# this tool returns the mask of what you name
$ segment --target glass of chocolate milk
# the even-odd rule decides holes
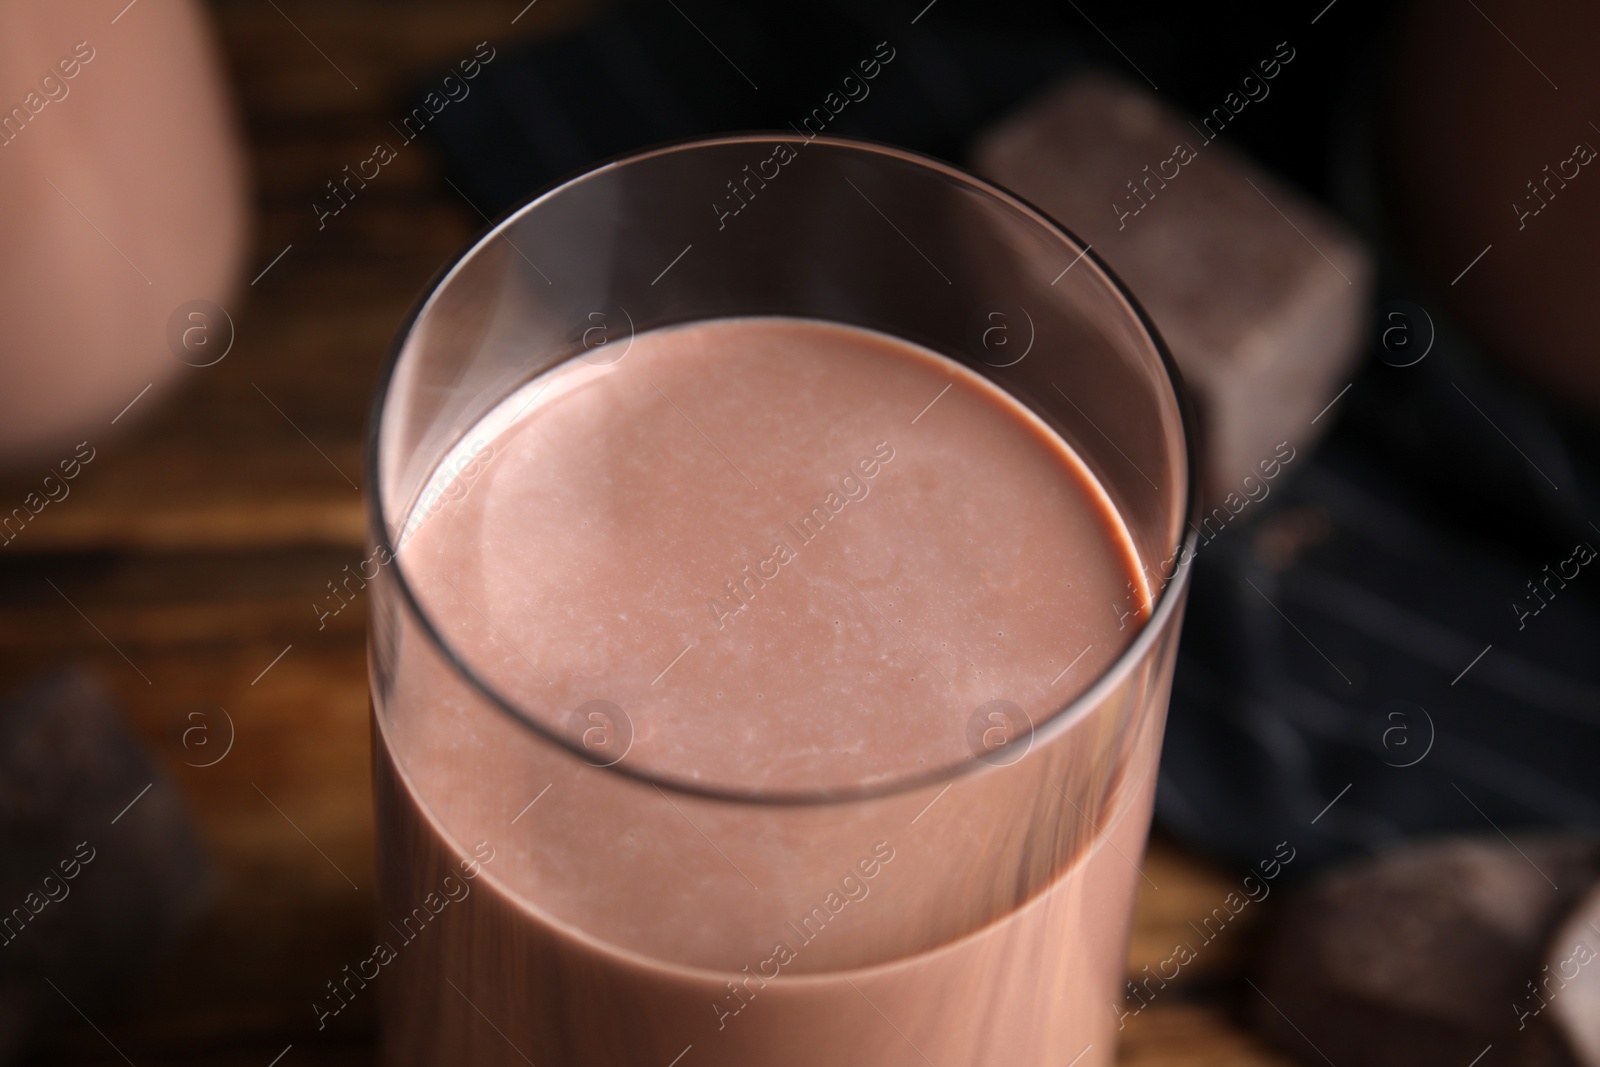
[[[383,1063],[624,1067],[1037,1067],[1112,1063],[1127,935],[1148,824],[1184,592],[1193,464],[1173,365],[1135,302],[1085,247],[1026,203],[950,166],[903,151],[840,139],[744,135],[654,149],[608,164],[543,194],[498,223],[444,272],[404,327],[377,398],[369,460],[374,580],[371,662],[381,907],[375,946],[317,1006],[324,1021],[361,996],[381,996]]]

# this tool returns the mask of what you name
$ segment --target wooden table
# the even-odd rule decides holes
[[[222,363],[184,370],[183,388],[126,432],[94,441],[99,454],[63,503],[50,507],[0,559],[0,685],[9,690],[61,661],[85,662],[117,694],[133,727],[184,791],[223,876],[209,916],[113,1011],[74,1031],[53,1035],[38,1063],[94,1065],[132,1063],[267,1065],[290,1045],[281,1067],[373,1060],[371,1000],[360,1002],[319,1034],[309,1005],[321,982],[368,947],[374,904],[363,602],[318,629],[312,605],[343,567],[362,558],[361,459],[364,421],[376,371],[396,325],[433,270],[480,229],[481,219],[442,182],[423,142],[401,154],[337,221],[318,233],[310,205],[322,183],[381,139],[409,84],[469,53],[484,38],[501,48],[557,28],[580,14],[581,1],[543,0],[511,25],[524,0],[470,0],[453,4],[216,0],[212,6],[239,96],[259,210],[249,278],[293,246],[233,307],[238,341]],[[1124,1031],[1121,1062],[1141,1066],[1286,1063],[1233,1022],[1252,923],[1248,911]],[[1238,881],[1158,839],[1149,852],[1129,971],[1163,959]],[[187,766],[180,740],[189,711],[226,708],[238,732],[230,756],[209,769]],[[318,49],[361,87],[355,92]],[[27,484],[0,484],[19,499]]]

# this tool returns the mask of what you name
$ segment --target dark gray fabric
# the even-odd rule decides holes
[[[1401,368],[1372,359],[1328,417],[1341,416],[1331,435],[1313,455],[1297,457],[1283,483],[1200,548],[1179,659],[1158,802],[1159,818],[1185,839],[1247,864],[1266,840],[1291,839],[1306,858],[1297,875],[1329,860],[1423,834],[1566,825],[1600,832],[1600,561],[1577,562],[1600,546],[1593,425],[1559,414],[1503,375],[1486,370],[1461,339],[1441,334],[1426,359]]]

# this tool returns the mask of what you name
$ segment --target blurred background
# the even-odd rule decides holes
[[[329,596],[364,553],[364,419],[393,333],[435,272],[499,215],[558,179],[645,144],[726,130],[773,129],[870,137],[967,165],[1032,199],[1089,242],[1145,303],[1196,393],[1207,505],[1131,956],[1120,1053],[1125,1064],[1600,1064],[1600,775],[1597,448],[1600,177],[1588,173],[1600,141],[1600,11],[1578,0],[1046,3],[733,4],[715,0],[349,0],[336,6],[288,0],[17,0],[0,11],[0,822],[0,1063],[371,1063],[372,997],[318,1029],[309,1002],[368,945],[375,917],[363,601]],[[845,80],[863,57],[889,55],[865,94]]]

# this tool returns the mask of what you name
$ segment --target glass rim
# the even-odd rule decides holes
[[[677,139],[616,155],[550,183],[491,222],[433,274],[396,329],[378,377],[365,436],[364,467],[368,533],[377,548],[386,551],[403,608],[416,619],[425,638],[450,669],[491,706],[534,734],[601,770],[686,796],[747,805],[812,806],[867,801],[926,789],[986,770],[1003,770],[1008,764],[993,765],[976,757],[860,785],[800,790],[775,790],[721,786],[628,766],[626,758],[605,766],[591,763],[577,742],[525,712],[477,673],[445,638],[415,594],[385,523],[380,457],[381,432],[399,362],[417,324],[463,265],[521,218],[560,193],[604,173],[648,159],[711,146],[797,141],[789,133],[754,131]],[[987,179],[923,153],[868,140],[818,134],[797,140],[896,159],[934,172],[1018,211],[1092,265],[1158,354],[1177,412],[1187,470],[1180,538],[1173,550],[1174,572],[1153,596],[1150,615],[1130,644],[1078,696],[1055,707],[1029,734],[1031,746],[1048,742],[1087,714],[1145,658],[1178,609],[1198,539],[1195,526],[1200,504],[1195,416],[1179,369],[1154,322],[1121,279],[1086,242],[1031,202]]]

